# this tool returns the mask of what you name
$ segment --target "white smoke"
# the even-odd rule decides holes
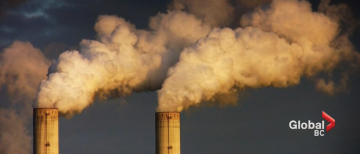
[[[32,102],[35,98],[38,90],[38,86],[40,81],[46,78],[46,73],[50,63],[45,57],[39,49],[35,48],[28,42],[15,41],[10,46],[3,50],[0,56],[0,93],[6,95],[1,98],[7,98],[0,103],[8,103],[6,107],[0,108],[0,154],[30,154],[31,148],[31,134],[28,130],[27,127],[32,116]]]
[[[155,90],[160,88],[166,76],[167,69],[172,66],[177,62],[181,50],[198,39],[205,36],[211,29],[210,25],[205,24],[194,16],[180,11],[173,11],[166,14],[160,14],[151,18],[149,26],[151,31],[137,30],[135,26],[116,16],[100,16],[95,26],[98,36],[98,40],[83,40],[80,44],[80,51],[67,51],[61,54],[59,58],[52,67],[54,72],[50,74],[47,80],[42,81],[37,100],[37,107],[54,107],[58,108],[60,112],[70,114],[79,112],[91,104],[96,94],[101,95],[107,95],[111,94],[124,95],[129,94],[134,91]]]
[[[256,88],[265,86],[284,87],[298,84],[301,77],[314,77],[321,72],[330,72],[341,62],[359,56],[353,49],[347,35],[341,35],[339,21],[332,15],[312,11],[310,3],[306,1],[290,0],[275,0],[269,5],[258,7],[252,12],[244,15],[240,21],[242,28],[233,29],[225,28],[214,28],[214,26],[225,26],[232,22],[234,15],[234,9],[227,0],[217,1],[211,1],[203,4],[198,1],[176,0],[169,7],[176,11],[170,11],[165,14],[160,13],[150,19],[149,30],[140,30],[124,19],[114,16],[100,16],[95,26],[98,40],[83,40],[80,44],[80,51],[67,51],[61,54],[58,60],[51,66],[48,79],[41,82],[41,86],[37,98],[37,107],[53,107],[58,108],[60,112],[70,115],[81,111],[92,103],[95,97],[117,96],[127,95],[132,93],[159,89],[159,111],[181,111],[189,106],[198,104],[205,101],[218,101],[222,103],[232,103],[237,102],[236,91],[245,87]],[[333,83],[326,83],[319,79],[316,87],[329,93],[331,89],[337,89]],[[326,4],[321,4],[322,11],[331,10]],[[255,3],[267,3],[270,1],[262,0]],[[188,11],[194,15],[179,11],[175,10]]]
[[[299,84],[301,76],[312,77],[323,71],[331,71],[341,61],[346,60],[350,57],[359,57],[358,53],[351,50],[351,44],[336,46],[336,41],[344,41],[336,39],[339,32],[339,27],[338,23],[322,13],[313,12],[310,3],[306,1],[290,0],[275,0],[267,7],[258,7],[251,13],[244,15],[241,21],[243,28],[239,28],[234,30],[227,28],[220,29],[218,28],[213,29],[206,37],[199,40],[194,44],[182,51],[179,62],[169,70],[168,76],[163,85],[161,90],[158,91],[159,101],[158,111],[181,111],[189,106],[196,105],[205,101],[215,101],[216,96],[231,93],[235,90],[247,87],[256,88],[269,86],[278,87],[287,87],[293,85]],[[327,86],[323,83],[318,85],[327,89],[333,89],[331,83]]]
[[[346,23],[352,20],[345,14],[338,13],[347,9],[347,5],[329,6],[329,1],[324,0],[319,7],[319,12],[313,12],[309,2],[294,0],[274,0],[270,5],[257,8],[252,12],[243,16],[239,23],[243,26],[237,29],[221,28],[216,28],[230,25],[239,15],[233,13],[238,11],[226,0],[204,2],[197,0],[175,0],[170,6],[171,11],[164,14],[160,13],[150,19],[149,30],[140,30],[130,23],[121,18],[114,16],[100,16],[95,26],[98,40],[83,40],[80,44],[80,51],[67,51],[60,55],[59,59],[49,68],[50,63],[39,49],[34,48],[29,42],[16,41],[2,52],[0,56],[0,85],[1,95],[5,95],[8,102],[4,107],[1,103],[0,116],[0,153],[9,154],[28,154],[31,149],[31,137],[27,128],[31,113],[31,104],[37,94],[36,103],[37,107],[56,107],[63,113],[70,115],[81,111],[93,102],[94,97],[103,97],[115,95],[127,95],[131,93],[159,89],[159,111],[180,111],[188,107],[206,101],[214,101],[226,104],[237,102],[237,91],[245,87],[256,88],[267,86],[280,87],[285,87],[298,84],[301,77],[315,77],[322,72],[330,73],[339,63],[356,61],[355,66],[359,65],[360,55],[352,49],[352,45],[348,38],[352,28],[344,30],[341,23]],[[338,87],[332,80],[316,79],[316,88],[328,94],[345,90],[348,76],[345,72]],[[247,9],[263,3],[268,3],[272,0],[258,0],[254,1],[236,0]],[[46,73],[49,67],[48,77],[46,80]],[[42,79],[39,91],[37,89]],[[178,10],[188,11],[190,14]]]

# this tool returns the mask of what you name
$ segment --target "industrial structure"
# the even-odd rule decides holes
[[[180,113],[176,112],[158,112],[155,114],[156,136],[156,154],[180,154]]]
[[[33,154],[59,154],[59,134],[58,113],[58,109],[54,108],[37,108],[33,109]]]

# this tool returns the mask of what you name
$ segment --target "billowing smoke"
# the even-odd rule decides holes
[[[30,154],[31,148],[31,133],[27,130],[32,114],[32,103],[35,98],[38,91],[37,88],[41,80],[46,79],[46,73],[50,63],[45,57],[40,50],[35,48],[28,42],[15,41],[15,42],[3,51],[0,56],[0,94],[6,99],[1,101],[0,106],[0,154]],[[7,103],[6,105],[1,103]]]
[[[235,16],[233,8],[227,0],[202,3],[197,1],[177,0],[169,5],[172,10],[164,14],[160,13],[150,19],[149,30],[140,30],[124,19],[114,16],[100,16],[95,26],[97,34],[97,40],[82,40],[79,51],[67,51],[61,54],[56,62],[50,67],[47,80],[42,81],[36,102],[38,107],[53,107],[58,108],[60,112],[70,115],[80,112],[92,103],[95,97],[122,96],[137,92],[158,90],[159,102],[158,111],[180,111],[192,105],[196,105],[205,101],[216,101],[222,103],[233,103],[237,101],[237,91],[246,87],[257,88],[266,86],[283,87],[299,84],[300,78],[305,77],[315,77],[322,72],[330,72],[343,61],[359,58],[358,54],[354,52],[347,33],[342,33],[339,24],[340,20],[326,13],[312,11],[310,3],[306,1],[290,0],[275,0],[271,4],[262,6],[247,14],[243,15],[238,23],[242,26],[236,29],[224,28],[219,28],[230,24]],[[336,89],[340,89],[331,81],[326,82],[322,79],[316,79],[318,89],[330,94]],[[322,4],[322,11],[325,12],[329,8],[326,4]],[[264,0],[257,3],[269,3]]]
[[[342,61],[346,61],[355,57],[359,59],[360,57],[358,53],[352,50],[351,44],[347,43],[344,44],[344,36],[339,40],[339,25],[336,20],[330,18],[322,13],[312,12],[310,3],[306,1],[288,0],[274,0],[268,7],[258,7],[252,12],[243,16],[241,20],[242,28],[238,28],[234,30],[227,28],[215,28],[204,38],[202,38],[192,45],[183,50],[180,56],[180,61],[173,67],[169,69],[168,76],[163,85],[161,90],[158,91],[159,101],[158,111],[181,111],[189,106],[196,105],[205,101],[217,101],[215,96],[222,95],[228,95],[239,89],[247,87],[254,88],[271,86],[276,87],[286,87],[299,84],[301,77],[313,77],[324,71],[331,71],[338,64]],[[327,84],[321,79],[317,85],[318,89],[331,93],[334,88],[333,83]]]
[[[236,0],[241,7],[233,7],[228,0],[210,1],[204,3],[198,0],[176,0],[168,6],[172,11],[165,13],[160,13],[150,19],[149,30],[140,30],[124,19],[114,16],[100,16],[95,26],[98,40],[83,40],[80,44],[80,51],[66,51],[51,65],[39,49],[34,48],[29,42],[16,41],[2,52],[0,56],[0,94],[6,99],[0,102],[0,154],[29,154],[31,150],[31,137],[28,128],[32,110],[32,103],[35,98],[37,107],[57,107],[62,113],[70,115],[79,112],[91,104],[95,97],[120,96],[137,92],[158,90],[159,102],[158,111],[180,111],[201,102],[214,101],[225,104],[236,103],[238,91],[246,87],[257,88],[268,86],[283,87],[299,84],[300,78],[309,77],[316,81],[315,88],[329,94],[345,90],[348,77],[348,70],[344,71],[338,85],[330,79],[317,78],[320,73],[331,74],[336,66],[346,63],[354,64],[353,60],[357,62],[354,66],[358,66],[360,57],[358,53],[354,51],[351,43],[348,38],[354,27],[348,13],[347,5],[329,6],[329,1],[324,1],[319,7],[319,12],[312,12],[310,3],[306,1],[290,0],[275,0],[269,5],[264,5],[245,15],[240,20],[236,20],[243,12],[238,8],[252,9],[255,5],[270,3],[271,0],[258,0],[254,1]],[[220,28],[235,22],[242,27],[236,29]],[[49,58],[57,54],[58,53],[48,53]],[[350,25],[346,29],[343,25]],[[54,47],[49,46],[49,50]]]
[[[83,40],[80,44],[80,51],[67,51],[61,54],[59,58],[53,66],[50,67],[51,71],[47,80],[42,81],[39,93],[37,99],[37,107],[54,107],[58,108],[60,112],[70,115],[81,111],[92,103],[95,95],[127,95],[134,91],[138,92],[146,90],[156,90],[160,88],[166,76],[167,69],[177,62],[181,50],[198,39],[206,36],[211,29],[209,25],[205,24],[194,16],[180,11],[173,11],[166,14],[159,14],[150,20],[150,31],[139,30],[133,25],[121,18],[114,16],[100,16],[94,28],[98,34],[98,40]]]

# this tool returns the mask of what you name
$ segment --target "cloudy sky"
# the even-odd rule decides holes
[[[219,105],[215,103],[205,103],[199,106],[191,107],[181,113],[181,151],[185,154],[206,153],[210,154],[229,153],[342,153],[356,154],[360,152],[360,111],[360,75],[359,70],[352,67],[349,71],[349,78],[346,89],[332,95],[316,90],[313,78],[301,78],[300,84],[284,88],[267,87],[263,88],[246,88],[238,93],[239,99],[235,105]],[[12,153],[27,154],[32,153],[32,130],[31,107],[38,89],[38,79],[45,79],[48,67],[52,60],[56,60],[61,53],[67,50],[79,49],[79,43],[83,39],[96,39],[96,34],[94,27],[99,15],[116,15],[135,25],[137,29],[149,29],[149,18],[159,13],[166,13],[168,9],[173,9],[170,5],[172,0],[155,0],[151,1],[141,0],[124,1],[104,0],[73,1],[67,0],[49,0],[45,1],[37,0],[6,0],[0,2],[0,50],[2,54],[0,72],[0,153],[8,154]],[[126,97],[97,100],[86,109],[70,118],[61,117],[59,122],[60,128],[60,153],[69,154],[86,153],[90,154],[107,153],[111,154],[120,153],[155,153],[155,112],[158,105],[158,95],[156,91],[148,91],[139,93],[133,93]],[[310,121],[317,122],[323,120],[321,116],[323,110],[336,120],[336,126],[322,137],[314,137],[314,130],[291,130],[288,123],[292,120]],[[262,3],[264,7],[271,1],[267,0],[258,0],[251,4],[240,0],[231,2],[235,14],[231,21],[216,26],[235,28],[240,26],[239,21],[242,15]],[[357,1],[347,0],[342,1],[338,0],[330,4],[347,4],[346,10],[352,10],[353,15],[351,19],[356,23],[353,28],[359,28],[360,6]],[[360,47],[359,30],[351,31],[350,40],[358,52]],[[334,70],[331,76],[336,84],[340,84],[343,67]],[[313,11],[317,11],[320,0],[310,1]],[[202,3],[210,3],[214,1],[196,0]],[[16,45],[22,46],[16,49]]]

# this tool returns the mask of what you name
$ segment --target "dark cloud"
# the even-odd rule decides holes
[[[60,54],[65,51],[72,50],[78,50],[78,46],[69,46],[64,43],[58,42],[54,42],[49,44],[42,48],[44,49],[42,50],[44,54],[48,59],[53,59],[51,60],[57,59]]]
[[[17,7],[26,2],[28,0],[1,0],[0,3],[0,18],[4,16],[9,9],[12,9]]]
[[[75,46],[83,39],[94,39],[95,33],[93,28],[96,20],[99,15],[106,14],[115,15],[123,17],[127,20],[134,24],[139,28],[147,28],[149,17],[155,15],[159,12],[166,12],[166,4],[170,1],[166,0],[144,1],[140,0],[130,1],[119,1],[107,0],[101,1],[97,0],[81,1],[74,1],[66,0],[59,4],[59,1],[49,1],[46,5],[38,1],[29,1],[15,9],[12,10],[2,18],[0,20],[0,37],[0,48],[3,48],[10,44],[14,39],[28,41],[38,47],[42,47],[53,42],[62,42],[69,46]],[[12,31],[8,31],[10,27]],[[36,12],[41,12],[37,14]]]

